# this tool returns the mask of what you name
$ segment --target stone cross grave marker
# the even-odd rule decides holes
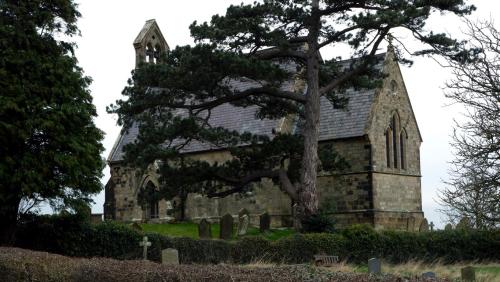
[[[151,242],[148,241],[148,237],[146,236],[144,236],[142,241],[138,244],[142,247],[143,247],[143,259],[146,260],[147,260],[147,248],[151,246]]]
[[[475,271],[474,267],[470,266],[468,266],[461,269],[461,275],[462,281],[467,282],[477,281],[476,280],[475,275]]]
[[[227,214],[223,216],[220,221],[220,239],[226,239],[224,240],[231,239],[233,227],[233,217],[229,214]]]
[[[245,214],[239,218],[238,228],[237,231],[237,235],[240,236],[244,235],[247,233],[249,222],[249,218],[248,214]]]
[[[266,212],[259,216],[260,223],[259,226],[260,232],[264,232],[270,229],[270,217],[268,213]]]
[[[429,231],[429,229],[428,222],[426,218],[424,218],[421,223],[419,228],[419,232],[425,232]]]
[[[433,272],[426,272],[422,274],[422,278],[425,280],[435,280],[436,278],[436,274]]]
[[[179,264],[179,257],[178,250],[172,248],[168,248],[163,250],[162,251],[162,264]]]
[[[202,219],[198,225],[198,231],[200,240],[201,239],[210,239],[212,235],[211,232],[211,225],[206,219]]]
[[[434,227],[435,227],[434,223],[431,221],[429,225],[430,229],[430,231],[434,231]]]
[[[368,272],[371,274],[380,274],[381,272],[381,263],[380,259],[374,258],[372,258],[368,260]]]

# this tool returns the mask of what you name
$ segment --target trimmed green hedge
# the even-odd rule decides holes
[[[257,237],[245,237],[238,241],[202,240],[187,238],[173,238],[151,233],[144,234],[120,224],[108,223],[91,225],[74,216],[67,215],[63,216],[38,216],[22,221],[17,234],[17,247],[46,251],[70,256],[87,257],[108,257],[120,259],[140,259],[143,251],[139,245],[142,236],[147,235],[152,244],[148,252],[148,258],[154,261],[160,261],[162,248],[178,248],[181,263],[248,263],[260,260],[279,263],[304,263],[311,262],[315,254],[337,255],[342,259],[356,263],[365,262],[372,257],[379,257],[394,263],[399,263],[414,259],[428,261],[440,260],[446,263],[477,260],[496,261],[500,260],[500,231],[439,231],[423,233],[416,233],[396,231],[388,231],[378,232],[367,226],[356,226],[334,233],[321,233],[299,234],[273,241]]]

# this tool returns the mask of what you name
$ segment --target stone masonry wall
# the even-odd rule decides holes
[[[373,198],[375,214],[375,228],[411,229],[415,226],[419,226],[419,222],[423,219],[421,196],[420,148],[421,138],[408,95],[397,63],[393,61],[390,53],[383,70],[389,74],[384,81],[383,87],[376,93],[368,134],[372,146],[373,162]],[[394,161],[394,153],[391,139],[390,152],[390,166],[388,166],[387,157],[386,132],[394,115],[399,116],[399,125],[393,130],[398,138],[396,148],[398,156],[396,164]],[[403,140],[405,149],[401,151],[400,134],[403,130],[407,133]],[[402,152],[404,156],[404,165],[401,159]]]

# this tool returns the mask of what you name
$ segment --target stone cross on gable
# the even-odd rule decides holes
[[[144,236],[142,241],[138,244],[142,247],[143,247],[143,259],[146,260],[147,260],[147,249],[150,245],[151,247],[151,242],[149,242],[147,236]]]
[[[429,225],[430,226],[430,230],[433,231],[434,230],[434,226],[435,226],[433,222],[431,221]]]

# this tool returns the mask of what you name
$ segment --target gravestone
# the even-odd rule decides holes
[[[450,223],[446,224],[446,225],[444,229],[445,230],[453,230],[453,227],[451,223]]]
[[[240,236],[244,235],[247,233],[249,222],[249,216],[246,214],[243,215],[243,216],[239,218],[238,228],[237,231],[237,235]]]
[[[212,235],[211,232],[211,225],[206,219],[202,219],[198,225],[198,231],[200,240],[201,239],[210,239]]]
[[[381,272],[381,262],[379,259],[375,258],[372,258],[368,260],[368,272],[371,274],[380,274]]]
[[[248,210],[244,208],[242,209],[240,209],[239,213],[238,211],[238,216],[240,219],[243,215],[247,215],[249,216],[250,214]]]
[[[433,272],[426,272],[422,274],[422,278],[425,280],[435,280],[436,278],[436,274]]]
[[[468,266],[461,269],[461,275],[462,281],[467,282],[471,282],[476,280],[475,277],[475,271],[474,267],[470,266]]]
[[[179,259],[178,250],[172,248],[168,248],[163,250],[162,251],[162,264],[179,264]]]
[[[431,221],[429,225],[430,229],[430,231],[434,231],[434,227],[435,227],[434,223]]]
[[[224,240],[231,239],[233,227],[233,217],[229,214],[227,214],[223,216],[220,221],[220,239],[226,239]]]
[[[148,237],[146,236],[144,236],[142,241],[139,244],[139,246],[143,247],[143,259],[146,260],[147,260],[147,250],[150,245],[151,247],[151,242],[148,241]]]
[[[264,232],[270,229],[270,217],[268,213],[266,211],[264,214],[260,215],[259,219],[260,221],[259,227],[260,231],[260,232]]]
[[[424,218],[421,223],[419,228],[419,232],[425,232],[429,231],[429,228],[427,219]]]

